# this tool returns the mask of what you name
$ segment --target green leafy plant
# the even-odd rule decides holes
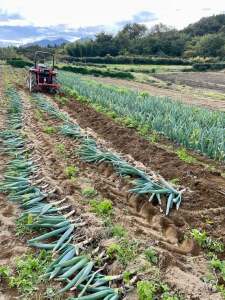
[[[83,189],[82,189],[81,193],[83,196],[88,198],[93,197],[97,195],[97,191],[92,187],[87,187]]]
[[[132,274],[130,271],[125,271],[123,274],[123,281],[127,284],[129,285]]]
[[[152,248],[151,247],[147,249],[147,251],[146,249],[144,253],[147,260],[151,263],[156,264],[158,263],[158,259],[156,251]]]
[[[9,277],[11,273],[11,271],[9,267],[10,266],[0,266],[0,278],[4,278],[4,279]]]
[[[126,230],[122,225],[116,224],[117,225],[113,225],[111,228],[111,232],[112,236],[121,238],[127,236],[127,232]]]
[[[18,219],[16,222],[16,236],[22,236],[26,234],[31,233],[31,230],[26,226],[33,223],[33,218],[32,214],[27,214],[24,218]]]
[[[188,154],[185,148],[181,148],[177,150],[176,153],[181,160],[187,163],[196,163],[197,160],[193,157]]]
[[[30,294],[35,290],[37,285],[40,281],[39,276],[44,273],[48,265],[51,261],[51,256],[47,251],[43,250],[37,255],[33,254],[26,254],[22,256],[15,259],[16,264],[15,271],[10,270],[5,273],[6,277],[5,277],[10,287],[15,287],[22,293],[26,293]]]
[[[132,260],[136,257],[138,249],[138,243],[135,241],[130,241],[127,239],[121,239],[118,243],[114,243],[110,244],[107,248],[107,253],[110,258],[116,258],[119,262],[125,266]]]
[[[50,135],[56,133],[56,128],[55,128],[51,126],[46,126],[43,128],[43,132],[49,134]]]
[[[141,300],[153,300],[155,295],[156,295],[157,290],[157,286],[154,282],[148,281],[142,280],[144,281],[138,281],[137,286],[138,299]]]
[[[90,200],[91,211],[95,213],[100,216],[108,216],[112,214],[113,207],[112,206],[112,202],[110,200],[106,199],[99,200],[93,199],[94,200]]]
[[[65,155],[66,153],[65,145],[61,143],[60,143],[56,145],[55,148],[57,153],[61,155]]]
[[[159,134],[156,132],[154,130],[148,138],[149,141],[153,143],[157,143],[159,140]]]
[[[79,170],[77,167],[73,166],[70,166],[66,167],[64,171],[66,175],[69,179],[73,178],[78,174]]]
[[[220,253],[224,251],[224,244],[221,242],[217,240],[215,240],[210,237],[208,237],[206,232],[204,231],[202,231],[202,232],[196,229],[194,229],[191,231],[191,235],[198,244],[200,246],[210,251]]]

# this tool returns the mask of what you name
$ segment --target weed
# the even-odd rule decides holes
[[[122,117],[122,122],[126,127],[131,128],[137,128],[138,126],[138,122],[133,118],[128,116],[123,118]]]
[[[79,169],[77,167],[73,166],[69,166],[65,168],[64,172],[66,176],[70,179],[74,178],[77,174],[79,171]]]
[[[88,198],[93,197],[97,195],[97,191],[92,187],[87,187],[83,189],[82,189],[81,193],[83,196]]]
[[[23,236],[23,235],[31,233],[31,231],[27,226],[28,224],[32,224],[33,222],[33,216],[31,214],[27,214],[26,217],[22,218],[23,219],[18,219],[16,222],[16,236]]]
[[[56,97],[55,95],[55,101],[63,106],[65,106],[68,102],[69,101],[68,98],[57,95]]]
[[[134,241],[130,241],[127,239],[123,239],[116,243],[112,243],[112,244],[108,246],[107,251],[108,256],[111,258],[116,258],[119,262],[125,266],[127,266],[128,262],[136,258],[138,247],[138,243]]]
[[[112,203],[111,201],[107,199],[103,199],[99,201],[100,200],[92,199],[94,200],[90,200],[91,211],[95,213],[100,216],[109,216],[112,214],[113,206],[112,208]]]
[[[137,283],[137,287],[138,299],[141,300],[151,300],[155,299],[170,300],[180,300],[180,297],[175,294],[170,292],[169,289],[168,285],[154,281],[148,281],[142,280],[144,281],[140,281]],[[160,299],[159,297],[156,297],[160,295]]]
[[[121,238],[127,236],[127,232],[125,228],[122,226],[118,224],[119,225],[113,225],[111,228],[111,232],[112,236]]]
[[[176,185],[180,184],[179,183],[179,178],[174,178],[170,180],[170,183]]]
[[[56,145],[55,148],[57,153],[61,155],[65,155],[66,153],[65,145],[61,143],[60,143]]]
[[[42,121],[43,120],[43,116],[44,116],[43,112],[37,109],[36,109],[34,113],[35,114],[35,118],[39,121]]]
[[[128,285],[129,285],[132,274],[130,271],[125,271],[123,274],[123,281]]]
[[[188,154],[185,148],[181,148],[177,150],[176,153],[178,155],[179,159],[187,163],[195,163],[198,161],[195,158]]]
[[[138,299],[141,300],[153,300],[155,295],[157,291],[157,287],[155,283],[150,281],[138,281],[137,286]]]
[[[204,231],[200,232],[199,230],[195,229],[194,228],[191,232],[191,235],[198,244],[200,246],[210,251],[220,253],[224,251],[224,244],[221,242],[217,240],[213,240],[212,238],[208,237],[206,232]]]
[[[140,135],[145,136],[148,134],[149,130],[149,126],[146,124],[144,125],[142,125],[138,127],[138,131]]]
[[[50,126],[46,126],[43,128],[43,132],[49,134],[50,135],[56,133],[56,129],[54,127]]]
[[[153,143],[157,143],[159,140],[159,134],[157,132],[153,131],[152,133],[148,138],[149,141]]]
[[[9,267],[7,266],[0,266],[0,278],[4,278],[4,279],[9,277],[11,273],[11,271]]]
[[[36,286],[39,282],[39,276],[44,273],[46,268],[51,261],[51,256],[47,251],[43,250],[38,255],[32,254],[27,254],[20,257],[16,258],[16,268],[14,272],[8,269],[4,271],[4,276],[8,283],[11,288],[16,287],[20,292],[29,294],[36,290]]]
[[[147,260],[151,263],[156,264],[158,263],[158,259],[156,251],[152,248],[148,248],[144,253]]]

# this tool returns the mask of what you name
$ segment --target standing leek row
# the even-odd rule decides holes
[[[59,72],[59,78],[64,90],[69,89],[86,99],[88,103],[103,107],[107,111],[113,112],[119,117],[125,118],[138,126],[143,126],[150,131],[153,130],[163,134],[171,140],[188,148],[193,149],[207,156],[223,161],[225,160],[225,113],[212,111],[203,108],[191,106],[167,98],[152,96],[130,90],[123,89],[105,85],[91,81],[73,73],[65,72]]]
[[[68,217],[72,214],[64,214],[68,206],[59,207],[65,200],[48,203],[46,200],[50,192],[43,192],[35,183],[35,175],[39,169],[37,165],[28,154],[26,146],[26,142],[20,130],[22,127],[22,108],[21,99],[14,89],[8,89],[7,94],[9,100],[8,121],[8,125],[9,129],[0,132],[0,137],[3,141],[1,151],[8,154],[11,160],[7,165],[4,176],[4,180],[0,183],[0,192],[6,193],[10,201],[18,204],[23,211],[20,219],[29,218],[27,226],[34,231],[44,229],[45,233],[33,238],[28,241],[28,245],[40,249],[45,249],[53,252],[54,256],[58,256],[47,269],[43,277],[50,279],[57,278],[65,283],[65,287],[58,291],[57,294],[63,293],[69,290],[76,290],[77,297],[72,299],[119,299],[118,295],[114,290],[109,287],[107,277],[100,273],[101,269],[96,269],[94,262],[90,260],[88,256],[79,254],[80,251],[79,246],[73,243],[74,237],[78,227],[83,225],[76,220],[72,220]],[[53,115],[65,119],[58,111],[54,111]],[[97,284],[102,281],[104,284]]]
[[[126,176],[128,175],[135,179],[133,183],[134,187],[129,191],[141,195],[148,195],[150,203],[154,198],[161,206],[163,198],[166,200],[166,214],[167,216],[174,205],[178,210],[182,199],[182,191],[178,191],[170,184],[158,175],[153,173],[147,174],[143,171],[131,165],[119,156],[114,154],[111,152],[101,149],[101,147],[97,146],[96,142],[85,134],[77,124],[74,124],[69,120],[59,127],[59,133],[68,136],[68,137],[81,140],[81,146],[78,152],[81,159],[89,163],[96,163],[107,162],[112,164],[120,176]],[[57,111],[56,107],[49,103],[47,99],[37,94],[34,98],[35,103],[43,110],[51,115],[54,111],[54,117],[62,120],[61,116],[64,113]]]

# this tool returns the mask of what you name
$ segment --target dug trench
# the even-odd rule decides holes
[[[149,142],[140,136],[134,129],[125,127],[117,124],[111,119],[101,113],[97,112],[86,104],[78,101],[74,99],[70,99],[69,101],[62,109],[68,113],[71,117],[75,119],[82,128],[90,128],[103,139],[110,143],[119,153],[131,155],[136,160],[142,163],[146,166],[157,172],[167,180],[178,179],[180,185],[185,187],[189,190],[184,193],[182,204],[178,211],[173,210],[170,215],[169,219],[174,221],[181,218],[192,227],[199,227],[203,229],[207,229],[208,232],[216,237],[220,237],[225,238],[223,230],[225,224],[225,220],[223,216],[225,211],[225,179],[221,176],[220,172],[207,170],[202,166],[198,164],[189,164],[179,159],[177,155],[158,146]],[[207,224],[206,220],[212,220],[211,225]]]
[[[185,195],[179,211],[173,211],[169,217],[165,217],[158,207],[151,204],[144,199],[136,197],[129,192],[130,184],[119,178],[113,169],[106,164],[92,165],[82,162],[74,152],[79,146],[78,142],[62,136],[56,133],[48,134],[43,132],[43,125],[56,127],[60,123],[45,115],[41,118],[37,118],[34,114],[35,108],[31,105],[26,94],[21,92],[22,97],[26,107],[26,115],[25,132],[30,140],[34,143],[37,150],[42,157],[42,171],[47,179],[57,188],[61,195],[67,195],[71,208],[76,210],[76,214],[80,215],[87,221],[87,228],[84,233],[94,244],[104,248],[110,241],[104,223],[92,213],[87,199],[82,196],[82,189],[87,186],[94,186],[100,198],[109,198],[113,203],[114,211],[114,222],[119,223],[127,229],[129,236],[139,241],[139,251],[153,245],[160,254],[160,266],[165,281],[185,295],[185,299],[221,299],[219,295],[207,288],[200,278],[207,274],[207,262],[192,239],[185,239],[185,234],[189,228],[197,227],[205,228],[205,219],[215,220],[217,216],[217,222],[207,226],[207,231],[217,237],[223,235],[222,231],[224,219],[217,212],[223,213],[225,200],[222,196],[215,198],[217,202],[208,209],[203,202],[210,204],[206,194],[210,187],[206,186],[209,181],[203,180],[201,184],[195,184],[198,179],[194,177],[203,173],[194,166],[185,165],[175,158],[173,163],[164,156],[158,154],[155,147],[149,144],[150,152],[156,151],[153,165],[149,155],[147,161],[143,154],[143,162],[156,168],[156,159],[158,163],[158,170],[167,179],[177,176],[182,179],[183,185],[187,186],[187,180],[195,189]],[[95,112],[84,105],[79,105],[73,100],[72,107],[67,108],[71,116],[84,128],[91,127],[99,137],[109,140],[110,145],[119,150],[123,150],[123,153],[132,154],[135,159],[142,161],[138,148],[141,142],[146,143],[137,136],[135,132],[131,131],[134,136],[130,134],[129,139],[134,141],[135,134],[137,141],[137,147],[127,149],[121,141],[124,131],[127,137],[130,131],[113,123],[108,120],[109,124],[106,128],[106,117],[96,114],[95,121],[88,122],[83,116],[94,116]],[[74,182],[66,178],[64,170],[69,165],[76,165],[79,169],[79,173]],[[113,263],[108,266],[108,273],[114,274],[125,269]],[[161,172],[159,168],[159,157],[165,168],[166,161],[171,168],[172,172]],[[210,174],[211,177],[217,179],[213,184],[215,194],[215,189],[220,180],[224,183],[220,177]],[[56,145],[65,145],[63,153],[58,152]],[[105,130],[100,133],[98,129],[101,118],[103,122],[101,126]],[[112,137],[108,133],[110,124]],[[148,146],[144,153],[148,153]],[[192,173],[186,174],[189,169]],[[120,131],[116,130],[118,126]]]

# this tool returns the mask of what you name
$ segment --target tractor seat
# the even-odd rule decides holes
[[[38,64],[38,67],[42,69],[46,69],[48,67],[44,64]]]

